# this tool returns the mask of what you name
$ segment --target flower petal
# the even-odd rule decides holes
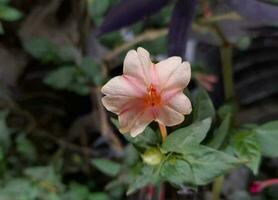
[[[141,84],[134,78],[126,76],[117,76],[113,78],[104,85],[101,90],[103,94],[107,95],[118,96],[140,97],[144,96],[145,92],[144,86]]]
[[[153,121],[154,119],[152,113],[147,109],[143,110],[139,103],[139,105],[134,106],[126,112],[120,113],[119,118],[120,128],[120,132],[123,133],[127,133],[129,132],[132,137],[134,137],[143,132],[147,125]]]
[[[143,81],[143,82],[147,82],[146,79],[144,72],[146,70],[144,70],[137,53],[135,50],[130,50],[127,54],[124,60],[123,69],[123,74],[128,75]]]
[[[144,49],[140,47],[137,49],[137,53],[135,50],[130,50],[127,54],[124,61],[124,65],[123,74],[126,75],[131,76],[143,82],[148,85],[150,82],[150,70],[152,63],[150,58],[150,54]]]
[[[162,90],[177,88],[181,89],[185,88],[188,84],[190,80],[191,75],[191,71],[190,64],[186,62],[181,63],[181,58],[179,57],[171,57],[167,59],[156,64],[156,68],[159,78]]]
[[[145,111],[135,122],[133,125],[131,130],[130,131],[130,135],[133,137],[135,137],[139,134],[143,132],[146,127],[154,120],[152,115],[149,111]]]
[[[125,96],[113,96],[109,95],[102,98],[102,103],[107,110],[112,112],[116,114],[118,114],[123,110],[124,110],[126,106],[127,106],[129,102],[135,102],[137,100],[138,102],[137,98]]]
[[[186,115],[190,114],[192,110],[192,106],[190,101],[188,97],[181,92],[179,92],[171,98],[169,99],[167,105],[176,111],[184,115]]]
[[[162,124],[166,126],[173,126],[182,123],[184,120],[184,115],[176,111],[168,106],[164,106],[159,110],[159,114],[156,120],[157,121]]]

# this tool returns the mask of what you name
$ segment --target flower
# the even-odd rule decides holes
[[[272,178],[274,179],[270,179],[262,181],[256,181],[252,183],[249,189],[250,193],[256,194],[260,193],[266,188],[271,186],[276,185],[278,184],[278,178]]]
[[[215,85],[218,81],[218,80],[217,76],[216,76],[212,74],[196,73],[195,78],[196,76],[196,78],[200,84],[201,85],[207,90],[210,92],[212,92],[214,89],[214,83]]]
[[[253,194],[258,193],[262,192],[263,188],[260,182],[256,182],[252,183],[252,184],[249,189],[250,193],[255,193]]]
[[[190,81],[191,73],[190,63],[182,61],[181,57],[171,57],[156,64],[152,63],[151,61],[149,52],[140,47],[136,50],[130,50],[125,57],[123,69],[123,75],[115,77],[105,84],[102,89],[102,93],[106,95],[102,99],[102,103],[106,109],[118,115],[121,133],[130,133],[130,135],[134,137],[143,132],[147,125],[154,121],[166,126],[173,126],[183,122],[185,114],[190,114],[192,109],[190,100],[184,95],[183,91]]]

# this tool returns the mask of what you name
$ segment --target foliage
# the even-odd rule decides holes
[[[119,173],[120,169],[120,165],[109,160],[103,159],[94,159],[93,161],[92,159],[92,163],[96,166],[96,168],[106,174],[111,176],[115,176]]]
[[[242,131],[235,134],[233,140],[233,145],[235,149],[236,153],[240,158],[248,160],[247,161],[247,165],[251,170],[252,168],[253,173],[256,174],[258,173],[258,169],[260,164],[261,156],[261,152],[260,147],[257,140],[255,136],[252,132],[244,131]]]
[[[266,156],[273,157],[277,157],[278,155],[277,148],[278,142],[277,138],[278,136],[277,132],[278,128],[278,121],[273,121],[264,124],[254,129],[255,132],[258,139],[258,141],[262,149],[262,153]]]
[[[241,112],[241,102],[239,97],[234,97],[225,102],[222,97],[222,90],[209,93],[193,83],[202,81],[194,78],[185,92],[190,96],[193,107],[192,112],[181,125],[168,128],[169,134],[164,143],[157,125],[153,123],[145,129],[143,133],[134,138],[127,134],[123,135],[116,133],[120,124],[112,116],[110,125],[105,119],[111,117],[100,106],[99,98],[96,94],[106,79],[121,73],[124,54],[130,49],[141,45],[154,54],[153,61],[159,61],[167,56],[178,55],[185,59],[186,52],[193,55],[188,60],[192,61],[194,75],[208,73],[218,61],[211,62],[210,50],[205,49],[205,56],[200,54],[199,50],[209,45],[221,52],[226,48],[237,50],[233,59],[239,57],[252,46],[262,52],[262,56],[257,58],[252,51],[242,66],[233,65],[233,70],[239,70],[241,76],[258,71],[249,72],[245,66],[248,60],[261,62],[268,57],[259,46],[254,45],[253,38],[257,36],[261,40],[271,34],[276,35],[269,30],[277,30],[278,9],[276,0],[247,0],[243,3],[237,0],[220,1],[146,0],[97,0],[75,1],[51,1],[42,6],[31,2],[0,0],[0,29],[1,39],[0,52],[1,59],[0,78],[0,200],[100,200],[137,198],[136,191],[143,193],[150,187],[161,188],[167,182],[176,189],[193,188],[200,193],[210,193],[210,185],[217,177],[226,175],[232,170],[245,165],[253,172],[252,179],[262,179],[272,175],[276,176],[277,172],[269,170],[272,160],[278,158],[278,121],[268,121],[271,117],[260,120],[261,124],[246,124],[239,120]],[[229,195],[223,189],[223,196],[229,200],[277,199],[277,193],[270,190],[258,196],[252,196],[246,191],[239,190]],[[4,79],[10,79],[11,70],[15,72],[18,83],[6,83]],[[242,28],[239,37],[232,23],[238,23]],[[262,44],[272,51],[271,44],[276,45],[272,39]],[[276,84],[270,84],[271,94],[277,93]],[[224,75],[220,79],[218,86],[228,78]],[[264,25],[261,36],[257,24]],[[222,58],[222,65],[233,62]],[[246,27],[242,25],[249,21],[255,24]],[[246,79],[243,84],[247,85],[254,80]],[[166,191],[168,199],[170,188],[167,183]],[[271,68],[276,58],[267,63]],[[222,5],[229,10],[221,13]],[[187,43],[189,38],[193,39],[193,43]],[[225,30],[226,25],[234,30]],[[10,67],[9,63],[15,63],[15,67]],[[135,195],[130,198],[125,195]],[[19,66],[24,62],[24,67]]]
[[[92,192],[90,187],[88,185],[72,182],[68,185],[63,183],[61,177],[61,169],[59,169],[52,164],[41,166],[25,166],[19,171],[9,169],[8,165],[15,161],[18,162],[23,158],[30,161],[31,163],[36,161],[37,150],[33,143],[27,138],[25,133],[21,132],[16,133],[8,128],[6,123],[7,113],[6,111],[0,113],[1,119],[1,125],[0,129],[1,133],[0,164],[0,174],[1,178],[0,185],[0,199],[7,200],[19,199],[20,200],[34,200],[38,199],[47,200],[64,200],[68,199],[95,200],[108,200],[111,198],[102,192]],[[11,144],[13,141],[12,134],[17,134],[15,141],[17,154],[12,158],[8,157],[8,153],[12,147]]]
[[[2,25],[1,20],[6,21],[12,22],[17,20],[21,18],[22,17],[22,13],[13,7],[8,5],[9,4],[9,0],[1,0],[0,3],[0,34],[3,34],[4,32],[3,26]]]
[[[128,141],[132,143],[136,147],[141,147],[141,152],[145,152],[142,156],[144,164],[131,182],[128,190],[128,194],[132,193],[138,189],[149,184],[157,184],[162,181],[168,181],[174,185],[181,187],[185,184],[194,186],[207,184],[214,180],[217,177],[242,164],[243,160],[238,159],[232,155],[210,148],[204,145],[200,144],[206,137],[211,127],[212,119],[216,113],[206,92],[201,90],[196,93],[194,118],[195,122],[188,126],[179,129],[171,133],[167,138],[165,142],[160,147],[160,136],[149,128],[148,128],[140,135],[134,138],[127,136]],[[155,165],[146,161],[145,156],[152,156],[153,161],[160,157],[159,162],[155,163]],[[162,157],[152,150],[150,150],[158,146],[164,156]],[[117,121],[113,119],[113,123],[118,126]],[[224,129],[222,124],[219,129]]]
[[[88,95],[90,92],[90,85],[100,85],[102,82],[102,75],[100,65],[90,58],[86,57],[81,58],[80,65],[78,62],[80,56],[78,51],[74,47],[68,46],[59,47],[59,46],[49,41],[44,38],[35,38],[31,40],[24,43],[24,47],[27,52],[35,58],[41,60],[46,63],[53,63],[57,65],[57,69],[51,71],[44,79],[44,83],[56,89],[62,90],[66,90],[75,92],[80,95]]]

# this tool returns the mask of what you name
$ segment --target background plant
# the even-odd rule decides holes
[[[277,177],[277,119],[277,83],[277,26],[277,7],[275,1],[249,0],[244,3],[234,0],[224,1],[199,1],[165,0],[159,2],[146,0],[113,1],[109,0],[69,1],[55,0],[47,2],[38,0],[24,1],[12,1],[0,1],[0,16],[2,33],[0,40],[1,113],[0,118],[0,170],[1,180],[0,199],[13,199],[16,195],[22,199],[113,199],[148,198],[154,187],[157,193],[166,194],[165,198],[173,199],[195,197],[203,200],[208,193],[217,199],[222,187],[222,194],[227,199],[277,199],[277,190],[274,186],[254,197],[248,193],[248,187],[253,180],[263,180]],[[141,45],[150,51],[155,62],[172,55],[178,55],[190,61],[193,67],[193,80],[189,88],[194,112],[182,125],[168,130],[170,134],[167,142],[161,146],[161,140],[156,126],[151,125],[143,135],[134,139],[129,137],[123,138],[109,119],[115,117],[105,112],[99,101],[101,97],[99,87],[109,78],[121,73],[123,57],[128,50]],[[142,156],[147,150],[159,147],[165,156],[158,172],[155,167],[142,162]],[[229,162],[221,172],[216,173],[212,164],[204,162],[199,150],[224,164],[230,155],[238,159],[234,162]],[[190,162],[196,172],[185,174],[197,176],[194,183],[184,174]],[[183,149],[171,149],[172,145],[178,146],[179,142],[194,144]],[[218,178],[211,187],[209,183],[224,171],[232,173],[224,178]],[[230,172],[230,168],[239,164],[247,166],[250,170],[243,168]],[[217,85],[214,79],[207,78],[208,73],[218,75]],[[202,87],[207,89],[212,87],[213,91],[208,94]],[[198,130],[196,134],[186,135],[193,130]],[[125,196],[127,192],[138,191],[129,196]],[[207,174],[203,174],[202,167],[206,167]],[[156,184],[167,181],[172,184]],[[184,140],[178,139],[181,134]]]

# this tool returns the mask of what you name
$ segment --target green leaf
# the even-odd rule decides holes
[[[167,38],[165,36],[161,36],[163,37],[160,37],[154,40],[141,43],[140,46],[145,47],[143,48],[148,49],[148,51],[152,52],[153,55],[157,55],[165,53],[164,50],[166,49],[167,43]]]
[[[126,139],[131,143],[139,150],[144,150],[149,148],[150,147],[157,146],[160,142],[160,138],[158,134],[149,127],[146,127],[146,128],[143,133],[135,137],[133,137],[128,134],[124,134],[125,139]]]
[[[110,48],[114,48],[120,45],[124,42],[124,38],[123,37],[120,33],[120,32],[117,31],[115,32],[108,33],[104,35],[100,38],[101,45],[102,44],[107,47]]]
[[[109,200],[110,199],[108,195],[104,193],[98,192],[100,193],[96,193],[90,194],[90,197],[89,195],[88,200]]]
[[[80,50],[76,47],[72,45],[68,44],[65,44],[58,47],[57,56],[61,62],[78,62],[81,58],[82,56]]]
[[[26,41],[24,41],[23,46],[26,51],[35,58],[38,59],[42,60],[44,62],[54,62],[58,60],[59,60],[59,48],[56,44],[52,43],[48,40],[44,38],[41,38],[37,37],[39,38],[34,38],[30,40]]]
[[[0,0],[0,4],[6,4],[10,2],[10,0]]]
[[[230,125],[231,119],[231,114],[228,114],[224,119],[219,127],[215,132],[212,139],[207,145],[208,146],[213,148],[218,149],[220,148],[229,132]]]
[[[124,160],[125,164],[129,165],[127,166],[132,166],[139,160],[140,156],[138,152],[132,144],[128,144],[125,148],[124,151],[125,157],[124,155]]]
[[[257,174],[261,159],[261,149],[254,132],[243,130],[244,131],[240,131],[233,135],[232,141],[232,145],[235,150],[236,154],[240,157],[239,158],[243,160],[247,160],[248,162],[246,165],[252,170],[254,174]]]
[[[170,158],[165,161],[162,165],[160,172],[160,174],[164,180],[165,180],[175,185],[181,186],[185,183],[190,184],[195,184],[195,178],[190,163],[183,159],[179,159],[174,156],[171,156]]]
[[[0,188],[0,199],[3,200],[35,200],[38,198],[39,192],[38,188],[34,187],[31,181],[22,178],[20,179],[14,178],[10,180],[4,186]]]
[[[160,142],[161,141],[159,135],[159,134],[154,131],[149,127],[146,127],[146,128],[143,133],[142,133],[135,137],[133,137],[128,134],[124,134],[125,139],[134,145],[139,151],[144,152],[144,150],[145,150],[151,147],[157,146]],[[119,129],[120,128],[119,125],[118,121],[115,119],[111,118],[112,123]]]
[[[165,161],[161,168],[161,175],[167,180],[174,184],[179,185],[185,184],[198,185],[205,185],[211,182],[216,178],[228,172],[228,171],[241,164],[242,162],[230,155],[202,145],[196,145],[192,146],[184,146],[183,150],[182,155],[174,155],[174,159],[173,157]]]
[[[41,183],[45,183],[51,187],[62,190],[61,189],[63,188],[63,184],[61,182],[60,176],[56,173],[52,165],[48,166],[41,166],[31,167],[24,169],[24,174],[32,180]]]
[[[193,121],[200,121],[209,117],[213,119],[215,115],[215,110],[212,102],[207,92],[203,89],[198,89],[195,95],[193,107]]]
[[[109,0],[88,0],[90,12],[91,12],[92,16],[100,16],[104,15],[106,11],[109,7]]]
[[[186,149],[183,155],[185,160],[186,160],[190,163],[195,179],[195,184],[198,185],[203,185],[207,184],[211,182],[216,178],[227,173],[230,170],[242,163],[241,161],[230,155],[202,145],[200,146],[189,147],[187,150]]]
[[[235,45],[236,45],[237,48],[242,51],[247,50],[249,48],[252,41],[252,38],[247,36],[243,37],[242,37],[237,40]]]
[[[254,130],[256,133],[257,138],[262,150],[263,155],[271,157],[277,157],[278,155],[278,121],[273,121],[264,124],[254,129]]]
[[[233,103],[227,103],[223,105],[218,109],[217,113],[221,120],[225,120],[224,119],[227,115],[231,115],[232,118],[232,114],[236,112],[236,105]]]
[[[163,27],[168,26],[169,22],[171,18],[171,14],[173,10],[173,5],[170,4],[169,6],[165,6],[161,11],[151,16],[150,15],[149,22],[148,22],[151,26],[156,27]],[[151,50],[150,53],[151,51],[153,55],[153,53]],[[165,53],[164,51],[163,53]],[[164,48],[165,50],[165,47]]]
[[[103,19],[103,17],[106,11],[108,10],[109,6],[109,0],[88,0],[89,6],[90,15],[92,19],[95,23],[96,25],[100,25]]]
[[[73,182],[69,184],[71,185],[70,186],[69,191],[66,192],[62,195],[62,199],[65,200],[76,200],[78,199],[83,200],[87,199],[87,198],[90,194],[89,188],[84,185],[82,185],[78,183]]]
[[[102,83],[103,79],[101,69],[101,65],[98,64],[94,62],[92,58],[88,57],[85,57],[82,61],[81,65],[81,69],[85,72],[86,76],[90,79],[88,80],[92,81],[95,85],[100,86]]]
[[[192,167],[196,185],[204,185],[209,183],[219,176],[226,174],[228,171],[242,164],[242,161],[241,161],[234,157],[230,155],[214,149],[210,148],[206,146],[201,145],[199,146],[191,146],[185,147],[183,154],[184,159],[188,161]]]
[[[196,145],[202,142],[210,128],[211,124],[211,118],[208,118],[201,121],[198,121],[194,123],[187,127],[179,129],[170,134],[166,139],[165,143],[163,143],[162,148],[163,151],[168,152],[180,152],[183,147],[187,145]]]
[[[135,176],[134,180],[132,180],[127,191],[127,195],[129,195],[136,191],[137,190],[141,188],[146,186],[147,185],[153,183],[154,185],[158,179],[158,174],[156,173],[157,168],[152,166],[146,165],[148,166],[143,166],[141,170],[138,175]]]
[[[20,12],[16,9],[12,7],[8,6],[2,4],[2,6],[0,3],[0,18],[7,21],[15,21],[21,18],[22,17],[22,13]]]
[[[44,193],[40,194],[43,196],[42,200],[61,200],[60,195],[57,194],[53,192],[49,192],[45,194]]]
[[[92,162],[95,167],[102,172],[107,175],[111,176],[115,176],[119,173],[121,168],[120,164],[117,163],[106,159],[93,159]]]
[[[2,23],[0,21],[0,35],[5,33]]]
[[[7,126],[6,122],[6,118],[8,114],[8,112],[7,111],[4,111],[0,112],[0,144],[4,151],[5,151],[10,147],[11,141],[10,134],[11,136],[10,130]]]
[[[29,140],[25,137],[24,133],[22,133],[16,138],[17,150],[19,153],[27,159],[33,161],[35,161],[36,157],[36,151],[35,147],[30,140]]]
[[[44,83],[53,87],[53,88],[60,89],[65,89],[69,87],[72,83],[73,82],[76,71],[76,70],[75,66],[64,66],[50,72],[44,80]]]
[[[77,94],[84,95],[88,94],[90,90],[89,89],[88,82],[86,78],[80,70],[75,66],[62,66],[55,70],[54,70],[48,74],[48,76],[44,79],[44,83],[49,85],[56,89],[61,89],[76,92]],[[62,80],[58,78],[60,77],[64,77],[64,79]]]
[[[26,51],[35,58],[41,60],[46,63],[51,62],[59,63],[66,62],[75,62],[75,61],[80,59],[81,55],[77,48],[71,45],[65,44],[61,46],[59,46],[45,38],[41,37],[37,37],[23,42],[23,46]]]

